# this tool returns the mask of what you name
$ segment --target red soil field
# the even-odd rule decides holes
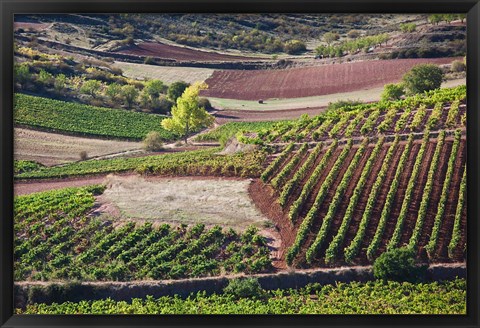
[[[143,43],[119,51],[119,53],[134,55],[148,56],[181,61],[235,61],[258,60],[260,59],[249,57],[239,56],[222,54],[214,52],[209,52],[159,43],[149,42]]]
[[[316,96],[380,87],[387,83],[398,82],[404,73],[411,69],[414,65],[426,63],[445,64],[452,62],[455,58],[434,58],[430,59],[409,59],[379,60],[296,68],[280,70],[245,70],[241,71],[231,70],[215,71],[211,77],[206,80],[209,89],[202,92],[202,95],[214,97],[245,100],[254,100],[274,98],[290,98]]]

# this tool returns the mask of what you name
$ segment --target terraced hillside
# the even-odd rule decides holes
[[[466,212],[465,195],[466,173],[466,144],[464,110],[464,89],[457,88],[434,93],[424,97],[410,98],[393,106],[372,105],[345,112],[335,120],[317,118],[300,120],[281,131],[272,129],[256,136],[279,150],[272,155],[259,183],[251,187],[253,197],[263,212],[276,222],[284,243],[283,256],[289,266],[334,266],[372,263],[380,254],[391,248],[408,247],[415,249],[420,259],[432,262],[457,262],[465,260],[466,242]],[[288,145],[284,142],[293,139]]]

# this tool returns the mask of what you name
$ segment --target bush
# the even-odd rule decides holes
[[[260,285],[257,279],[253,278],[246,278],[244,279],[235,279],[231,280],[227,286],[223,290],[225,294],[233,295],[236,299],[247,298],[262,299],[265,295],[265,291]]]
[[[327,111],[334,110],[336,110],[340,108],[355,106],[362,104],[362,102],[358,100],[338,100],[340,101],[332,102],[331,102],[328,104]]]
[[[148,151],[159,151],[163,149],[163,140],[160,134],[156,131],[152,131],[147,134],[143,141],[144,145],[144,149]]]
[[[443,78],[444,74],[440,67],[433,64],[421,64],[415,66],[408,72],[402,78],[406,92],[409,94],[416,94],[440,88]]]
[[[373,271],[375,278],[384,280],[385,281],[390,280],[402,282],[406,281],[409,282],[421,282],[425,276],[427,266],[420,266],[415,263],[415,249],[404,247],[402,248],[398,248],[385,252],[376,259],[373,266]]]
[[[82,160],[83,161],[88,159],[88,155],[86,151],[81,151],[79,154],[80,160]]]
[[[454,72],[462,72],[466,70],[466,65],[461,61],[457,61],[459,60],[455,61],[454,61],[451,66],[451,71]]]
[[[168,98],[175,103],[178,98],[182,95],[185,90],[190,84],[183,81],[178,81],[173,83],[168,87],[167,94]]]
[[[399,83],[397,84],[386,84],[382,93],[381,98],[383,101],[396,100],[400,99],[401,96],[404,95],[404,88],[403,84]]]
[[[306,51],[306,47],[305,43],[299,40],[289,40],[291,41],[287,41],[284,46],[284,51],[289,54],[298,54]]]
[[[198,103],[199,106],[205,108],[207,110],[209,110],[213,108],[210,102],[207,98],[199,98]]]

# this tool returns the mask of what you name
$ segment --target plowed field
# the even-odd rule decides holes
[[[297,68],[278,70],[230,70],[216,71],[206,81],[210,88],[202,93],[206,96],[245,100],[254,100],[276,98],[291,98],[317,96],[380,87],[387,83],[391,83],[399,81],[404,73],[411,69],[414,65],[426,63],[445,64],[452,62],[455,58],[439,58],[435,59],[412,59],[380,60]]]

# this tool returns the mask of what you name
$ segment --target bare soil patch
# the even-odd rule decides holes
[[[248,100],[254,100],[276,98],[290,98],[316,96],[380,87],[387,83],[396,82],[401,79],[402,75],[415,65],[423,63],[446,64],[452,62],[455,58],[437,58],[433,59],[412,59],[380,60],[297,68],[278,70],[249,70],[239,71],[229,70],[217,71],[205,82],[209,85],[209,89],[204,91],[202,95],[214,97]]]
[[[121,218],[137,219],[177,224],[193,224],[202,223],[208,226],[218,225],[243,230],[251,224],[262,228],[269,222],[255,207],[248,195],[248,188],[251,181],[243,179],[205,178],[162,178],[158,177],[147,179],[137,176],[109,176],[106,180],[107,187],[101,199],[116,206],[121,214]]]
[[[14,128],[14,158],[20,160],[33,160],[48,166],[66,163],[80,160],[80,151],[86,151],[89,158],[142,149],[142,144],[139,142],[135,142],[89,138],[70,136],[54,133],[33,130],[22,128]]]

